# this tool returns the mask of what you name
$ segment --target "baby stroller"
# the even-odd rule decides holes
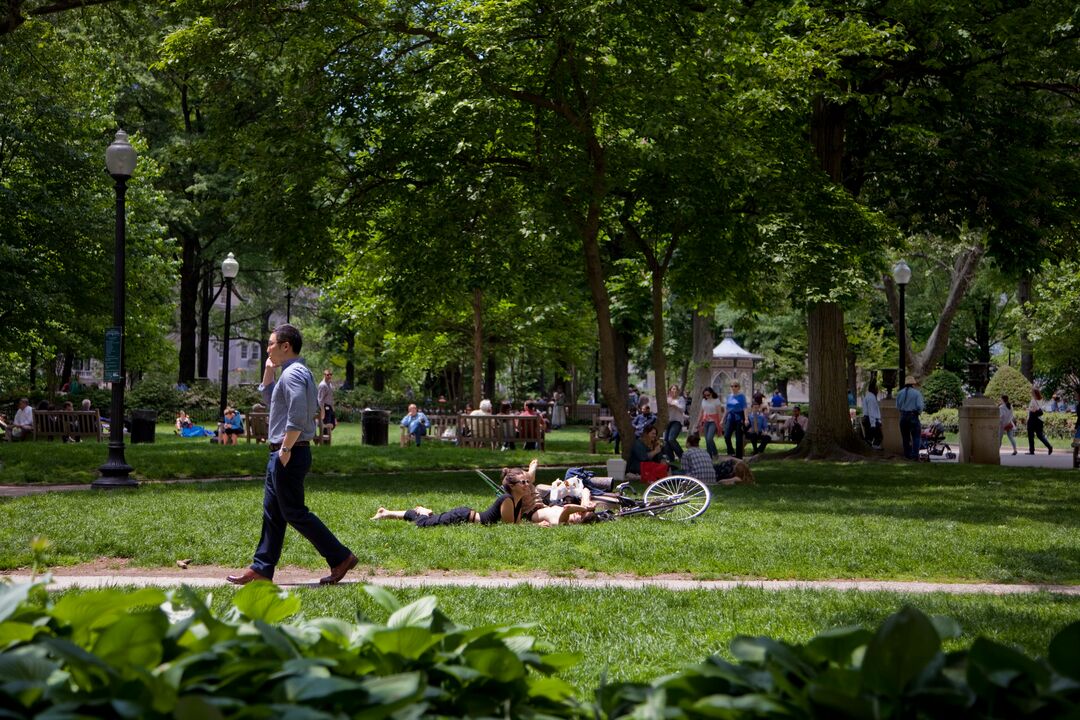
[[[945,440],[945,431],[943,423],[939,421],[933,421],[921,431],[921,450],[920,454],[925,453],[927,462],[931,456],[940,456],[944,455],[946,459],[955,459],[956,455]]]

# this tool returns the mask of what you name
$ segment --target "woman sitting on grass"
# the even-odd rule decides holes
[[[535,477],[538,461],[534,459],[527,470],[516,468],[503,468],[501,485],[504,492],[497,497],[490,507],[480,512],[464,505],[439,514],[420,505],[408,510],[389,510],[383,507],[379,508],[371,520],[398,519],[412,522],[419,527],[429,527],[469,523],[492,525],[500,522],[514,524],[524,520],[543,526],[550,526],[562,524],[575,524],[594,521],[597,517],[591,509],[581,505],[545,506],[535,485]]]

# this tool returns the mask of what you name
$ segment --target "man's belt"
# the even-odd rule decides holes
[[[298,441],[290,448],[293,449],[303,447],[307,447],[310,445],[310,441]],[[269,448],[271,452],[276,452],[282,447],[282,443],[270,443]]]

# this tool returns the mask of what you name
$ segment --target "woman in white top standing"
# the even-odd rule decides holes
[[[862,408],[867,441],[876,449],[880,449],[883,441],[882,422],[876,379],[872,379],[867,386],[867,390],[863,398],[863,404]]]
[[[1035,455],[1035,440],[1036,436],[1048,448],[1048,455],[1052,453],[1053,448],[1050,442],[1046,438],[1044,432],[1044,424],[1042,419],[1043,411],[1041,406],[1042,396],[1039,389],[1033,387],[1031,392],[1032,398],[1029,404],[1028,409],[1027,430],[1029,445],[1029,455]]]
[[[1013,450],[1012,454],[1017,455],[1017,445],[1015,439],[1015,417],[1009,399],[1007,395],[1002,395],[999,404],[999,448],[1002,436],[1007,436],[1012,446]]]
[[[700,434],[705,434],[707,451],[711,457],[715,458],[718,453],[715,443],[715,438],[722,423],[722,415],[724,411],[724,405],[712,387],[706,387],[702,392],[701,412],[698,425]]]
[[[683,451],[678,442],[678,438],[681,433],[683,424],[686,420],[685,401],[678,385],[670,385],[667,397],[668,423],[664,435],[664,454],[671,460],[682,457]]]

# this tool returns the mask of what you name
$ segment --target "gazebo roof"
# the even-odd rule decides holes
[[[714,358],[744,359],[759,360],[763,359],[763,356],[749,352],[740,346],[733,338],[733,328],[726,328],[723,330],[724,338],[720,344],[714,347],[712,354]]]

